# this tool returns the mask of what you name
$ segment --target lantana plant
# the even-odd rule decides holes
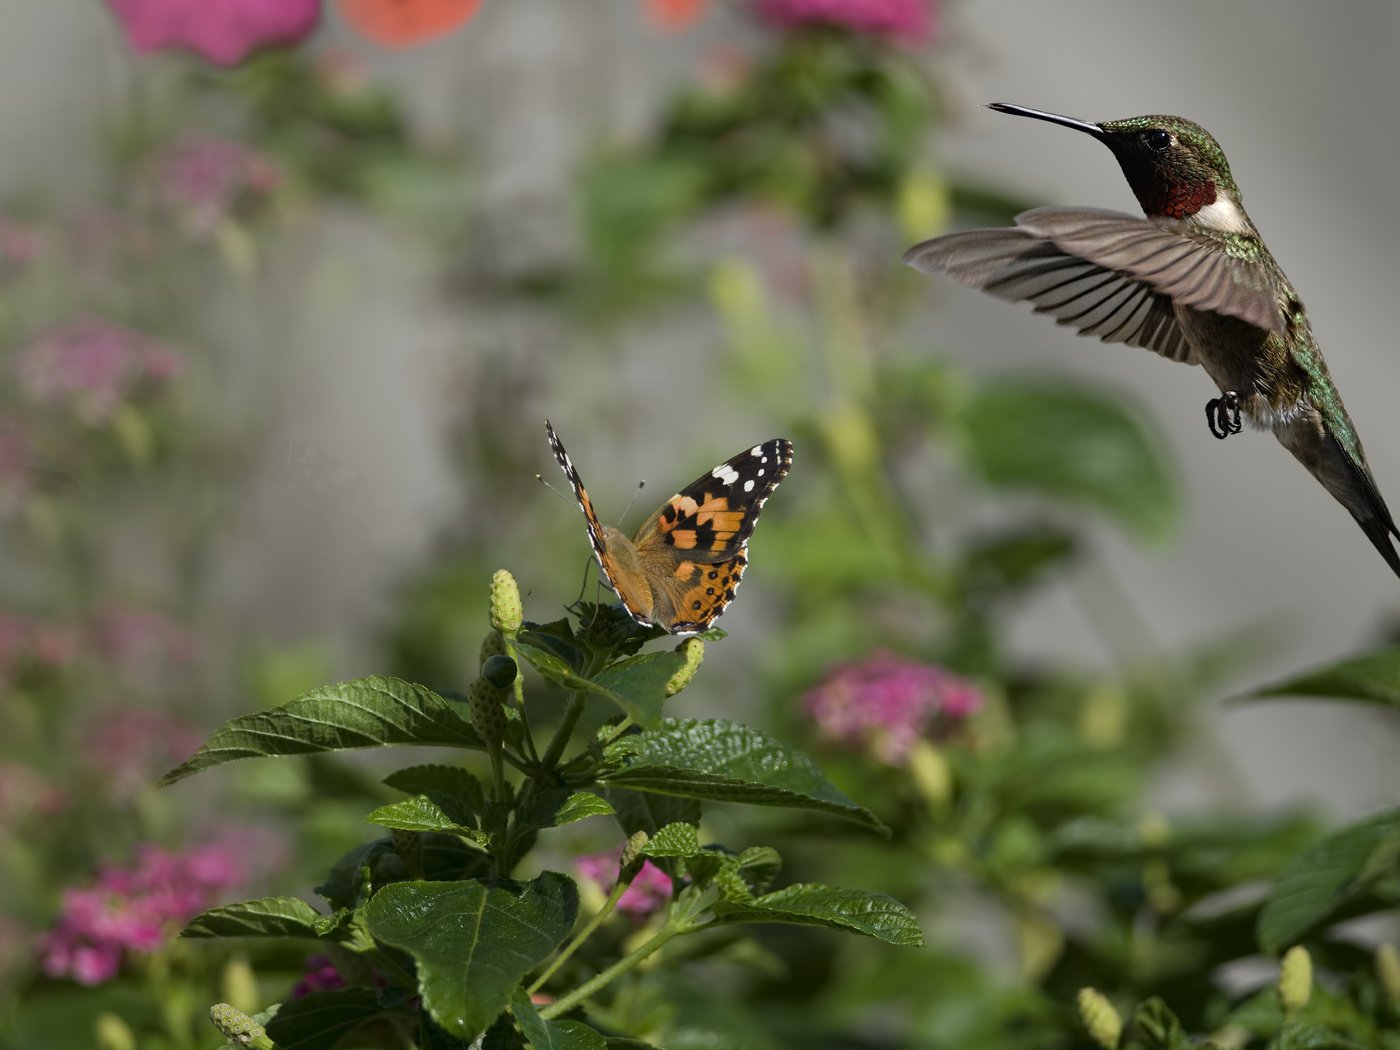
[[[642,966],[673,968],[731,942],[730,928],[754,922],[830,927],[909,948],[923,943],[915,918],[901,903],[884,894],[817,884],[780,885],[781,856],[769,846],[709,842],[703,818],[707,804],[732,803],[807,811],[884,832],[875,815],[837,790],[807,756],[753,729],[727,720],[666,718],[665,703],[691,682],[717,629],[661,651],[640,651],[663,632],[639,626],[621,608],[580,602],[574,620],[526,622],[515,579],[501,570],[491,581],[490,627],[480,654],[480,676],[459,696],[404,681],[376,675],[315,690],[277,709],[235,718],[165,779],[167,783],[233,760],[409,745],[443,747],[476,754],[473,762],[410,765],[384,778],[403,797],[367,815],[388,834],[351,850],[317,888],[324,911],[292,896],[249,901],[208,910],[185,927],[185,938],[300,938],[318,954],[314,975],[252,1022],[221,1007],[215,1019],[230,1037],[265,1046],[329,1047],[352,1030],[392,1030],[402,1046],[603,1047],[618,1037],[656,1040],[666,1025],[631,984]],[[556,855],[555,830],[588,819],[612,820],[625,842],[620,854],[579,860],[580,880],[542,865],[538,854]],[[580,728],[590,706],[612,710],[594,731]],[[546,736],[550,693],[564,695],[562,712]]]

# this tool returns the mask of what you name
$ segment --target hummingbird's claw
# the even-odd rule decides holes
[[[1205,407],[1209,429],[1213,436],[1222,440],[1231,435],[1241,433],[1242,427],[1239,394],[1234,391],[1227,391],[1219,398],[1211,399]]]

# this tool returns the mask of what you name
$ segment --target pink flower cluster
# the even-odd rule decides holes
[[[841,666],[805,694],[801,702],[823,736],[841,743],[870,746],[879,759],[893,765],[902,763],[914,742],[938,719],[961,721],[979,709],[983,698],[972,684],[940,667],[916,662],[880,649],[866,659]]]
[[[175,853],[149,844],[138,849],[135,863],[129,868],[110,868],[101,872],[92,886],[64,891],[62,912],[57,924],[40,942],[43,970],[52,977],[69,977],[83,985],[98,985],[114,977],[128,956],[156,951],[170,934],[195,915],[216,903],[231,888],[246,880],[249,870],[239,851],[230,845],[217,844]]]
[[[776,27],[787,30],[797,29],[810,25],[829,25],[854,32],[887,36],[908,44],[917,44],[929,38],[934,30],[933,0],[755,0],[755,11],[761,19]]]
[[[170,713],[149,709],[114,709],[91,719],[82,747],[89,766],[105,775],[108,794],[114,800],[129,799],[152,784],[159,774],[190,755],[201,743],[201,735],[192,727]]]
[[[315,30],[321,14],[321,0],[107,0],[113,13],[122,25],[132,49],[141,53],[172,47],[188,49],[217,64],[227,66],[236,65],[259,47],[297,44]]]
[[[292,1000],[301,999],[318,992],[336,991],[346,986],[346,982],[343,976],[330,958],[324,955],[312,955],[306,961],[306,971],[293,987],[290,996]]]
[[[208,237],[242,202],[265,196],[277,187],[282,179],[282,171],[271,159],[242,143],[203,135],[192,135],[173,144],[157,161],[158,192],[165,203],[181,216],[187,229],[195,236]]]
[[[86,317],[46,332],[21,353],[17,365],[19,384],[35,403],[68,402],[79,419],[91,425],[103,422],[143,383],[165,383],[182,369],[182,359],[147,335],[95,317]]]
[[[638,916],[646,916],[665,906],[671,899],[673,890],[672,879],[648,860],[643,862],[642,868],[618,901],[617,907],[619,911]],[[617,850],[580,857],[575,863],[576,872],[596,885],[605,893],[610,892],[617,880],[621,850]]]

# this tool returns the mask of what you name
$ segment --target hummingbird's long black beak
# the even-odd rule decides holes
[[[1033,118],[1057,124],[1085,132],[1102,141],[1106,134],[1099,125],[1066,116],[1010,104],[995,102],[987,104],[988,108],[1001,112]]]

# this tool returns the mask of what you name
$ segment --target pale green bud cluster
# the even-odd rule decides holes
[[[694,677],[703,659],[704,653],[704,643],[698,638],[690,637],[676,647],[675,651],[683,655],[685,662],[672,676],[667,683],[665,691],[667,697],[673,697],[685,688]]]
[[[1306,1007],[1311,996],[1313,980],[1311,956],[1303,946],[1293,946],[1282,957],[1277,987],[1277,992],[1281,1009],[1286,1017],[1297,1013]]]
[[[503,707],[505,691],[483,676],[472,682],[468,689],[468,705],[470,724],[490,747],[498,749],[506,734],[507,720]]]
[[[523,624],[523,605],[519,588],[515,578],[508,570],[500,569],[495,572],[492,578],[490,593],[490,625],[507,637],[514,637]]]
[[[260,1050],[267,1050],[273,1046],[267,1036],[264,1028],[249,1016],[226,1003],[220,1003],[210,1008],[210,1014],[213,1024],[230,1042]]]
[[[1119,1014],[1104,995],[1091,987],[1085,987],[1079,991],[1076,1002],[1080,1017],[1090,1038],[1104,1050],[1116,1050],[1122,1035],[1123,1023]]]

